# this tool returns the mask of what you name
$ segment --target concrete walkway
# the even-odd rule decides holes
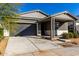
[[[33,55],[36,53],[32,54],[32,52],[38,52],[39,51],[53,49],[59,48],[61,47],[57,45],[52,42],[53,41],[48,40],[35,37],[10,37],[10,38],[7,45],[5,52],[4,56],[5,54],[5,56],[18,55]]]

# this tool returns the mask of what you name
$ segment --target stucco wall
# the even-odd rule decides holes
[[[76,25],[76,29],[79,34],[79,23],[77,21]]]
[[[64,33],[68,33],[68,22],[67,22],[63,24],[57,29],[57,35],[60,35]]]
[[[3,30],[3,35],[5,36],[9,36],[9,31],[6,29]]]

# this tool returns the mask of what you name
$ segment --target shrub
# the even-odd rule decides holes
[[[71,32],[67,33],[63,33],[62,36],[64,39],[74,38],[74,34]]]
[[[74,34],[71,32],[69,32],[68,35],[69,38],[74,38]]]
[[[62,36],[64,39],[68,39],[69,38],[68,33],[63,33]]]
[[[62,36],[64,39],[73,38],[79,38],[79,34],[76,32],[70,32],[66,33],[63,33]]]
[[[0,39],[3,35],[3,30],[4,29],[0,28]]]
[[[74,34],[74,38],[79,38],[79,34],[76,32],[72,33]]]

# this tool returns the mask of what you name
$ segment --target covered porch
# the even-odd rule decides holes
[[[53,40],[57,37],[61,36],[61,34],[66,33],[70,32],[69,31],[69,29],[71,29],[70,25],[73,25],[72,28],[75,32],[76,28],[75,30],[75,20],[77,19],[70,14],[65,12],[62,13],[59,13],[51,16],[43,19],[43,20],[38,22],[37,25],[37,35],[43,37],[48,38],[52,40]]]

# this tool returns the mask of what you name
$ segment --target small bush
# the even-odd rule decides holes
[[[79,38],[79,34],[76,32],[70,32],[66,33],[63,33],[62,36],[64,39],[75,38]]]
[[[79,34],[76,32],[72,33],[74,34],[74,38],[79,38]]]
[[[63,33],[62,36],[64,39],[68,39],[69,38],[68,33]]]
[[[71,32],[67,33],[63,33],[62,36],[64,39],[74,38],[74,34]]]
[[[3,37],[3,30],[4,29],[0,28],[0,38]]]
[[[68,33],[68,38],[74,38],[74,34],[71,32]]]

